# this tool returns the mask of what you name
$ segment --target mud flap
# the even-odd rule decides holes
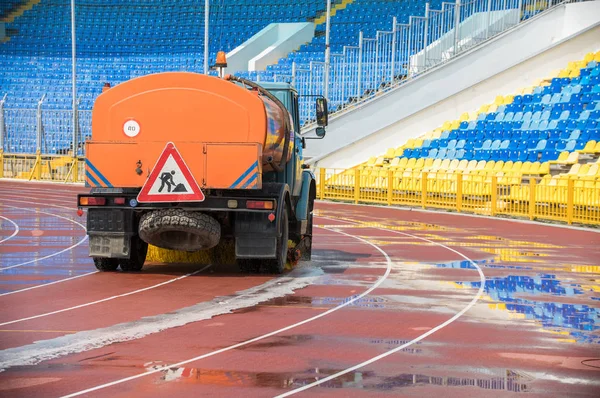
[[[87,232],[89,236],[89,255],[92,257],[115,258],[129,258],[130,254],[131,245],[130,241],[132,236],[136,234],[136,230],[134,214],[132,210],[98,209],[89,209],[87,217]]]
[[[269,213],[263,212],[256,212],[254,213],[237,213],[235,223],[235,252],[237,258],[252,258],[273,259],[277,257],[277,220],[269,221],[268,217]]]

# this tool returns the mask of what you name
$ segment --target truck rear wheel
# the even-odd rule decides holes
[[[103,272],[114,271],[118,268],[119,264],[119,260],[115,258],[108,258],[94,257],[93,259],[95,267],[100,271]]]
[[[212,248],[219,243],[221,234],[221,228],[219,222],[212,217],[204,213],[187,211],[180,209],[164,209],[154,211],[144,214],[141,218],[139,228],[140,237],[146,242],[155,246],[171,250],[192,251],[204,250]]]
[[[127,272],[136,272],[141,271],[145,262],[148,248],[148,244],[140,239],[139,236],[133,236],[131,239],[130,258],[120,260],[120,266],[122,271]]]
[[[287,260],[288,245],[289,233],[289,222],[287,208],[284,208],[282,215],[281,222],[281,235],[277,242],[277,258],[268,262],[268,267],[271,272],[279,274],[283,273]]]

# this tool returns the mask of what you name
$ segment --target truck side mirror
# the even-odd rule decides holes
[[[318,138],[323,138],[325,136],[326,132],[325,128],[323,127],[318,127],[315,129],[315,133]]]
[[[324,97],[320,97],[316,99],[316,113],[317,125],[321,127],[324,127],[328,125],[328,112],[327,101]]]

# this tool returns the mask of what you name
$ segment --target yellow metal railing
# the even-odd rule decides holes
[[[478,174],[467,174],[443,172],[422,172],[377,168],[361,170],[319,169],[317,173],[318,179],[318,198],[328,200],[338,200],[358,203],[414,206],[424,208],[436,208],[494,216],[503,215],[533,219],[562,221],[570,224],[575,223],[600,225],[600,179],[568,178],[559,179],[557,185],[545,185],[532,178],[527,183],[523,184],[520,177],[502,177]]]
[[[44,181],[67,182],[84,182],[84,165],[85,161],[83,157],[76,157],[61,155],[21,154],[9,154],[0,152],[0,178],[9,178]]]

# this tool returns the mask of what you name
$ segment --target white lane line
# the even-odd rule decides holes
[[[28,261],[5,267],[0,267],[0,271],[6,270],[44,260],[58,255],[68,251],[80,245],[88,239],[87,234],[80,241],[74,244],[69,247],[54,253],[41,257]],[[76,221],[66,217],[61,216],[56,214],[43,211],[4,205],[0,205],[5,207],[10,208],[44,214],[66,220],[79,226],[86,232],[86,227],[80,223]],[[29,203],[28,201],[23,203]]]
[[[0,218],[5,220],[13,225],[15,229],[13,233],[8,237],[1,240],[0,239],[0,243],[6,242],[18,234],[20,229],[19,228],[18,224],[12,220],[6,217],[2,216],[0,216]]]
[[[52,282],[41,284],[34,286],[4,293],[0,294],[0,297],[13,294],[31,290],[56,284],[83,277],[91,275],[100,272],[98,271],[93,271],[91,272],[76,276],[62,279]]]
[[[471,265],[475,267],[479,274],[481,285],[477,293],[469,303],[469,304],[451,318],[441,324],[412,340],[402,345],[368,360],[346,369],[309,384],[276,396],[275,398],[283,398],[306,390],[361,368],[393,354],[406,348],[422,340],[443,328],[453,323],[471,308],[473,307],[483,294],[486,280],[484,273],[478,265],[471,259],[462,253],[443,244],[428,239],[402,232],[378,227],[370,227],[378,230],[387,231],[427,242],[444,248],[458,255],[468,261]],[[328,218],[334,220],[333,218],[325,217],[321,218]]]
[[[4,296],[23,292],[60,283],[87,276],[97,273],[99,271],[92,271],[84,274],[62,279],[52,282],[38,285],[26,288],[8,292],[0,294],[0,297]],[[62,208],[70,210],[74,210],[71,208],[63,206],[44,203],[25,201],[21,200],[7,199],[3,197],[2,200],[15,201],[21,203],[25,203],[39,205],[45,205],[53,207]]]
[[[13,202],[23,203],[36,205],[43,206],[48,206],[53,207],[60,208],[72,211],[76,211],[76,207],[75,205],[71,207],[64,206],[48,203],[44,203],[28,201],[25,201],[21,199],[9,199],[4,197],[0,197],[0,199]],[[50,199],[50,200],[54,201],[58,201],[62,203],[63,201],[56,200]],[[39,200],[43,200],[43,198],[33,198]],[[38,210],[30,209],[28,210],[33,211],[31,210],[36,211]]]
[[[220,354],[273,336],[324,317],[345,307],[359,300],[380,286],[389,275],[391,271],[392,262],[388,254],[376,245],[364,239],[344,232],[332,230],[333,231],[346,236],[354,238],[373,247],[377,250],[385,257],[387,264],[386,270],[383,276],[379,278],[376,283],[359,295],[333,308],[315,316],[271,332],[221,349],[214,351],[174,364],[164,366],[146,372],[93,387],[64,396],[62,398],[74,397],[92,392],[140,378],[166,370],[175,367],[180,367],[186,364]]]
[[[210,264],[196,271],[151,286],[126,293],[121,294],[94,301],[46,313],[1,323],[0,326],[4,326],[16,323],[48,316],[73,310],[90,306],[112,300],[119,298],[128,296],[146,291],[166,285],[199,273],[205,270],[211,266]]]
[[[49,191],[43,192],[44,191],[36,192],[32,192],[30,191],[24,192],[16,190],[4,189],[2,191],[2,195],[22,197],[25,192],[30,198],[35,199],[41,199],[52,198],[52,200],[72,200],[75,206],[76,202],[77,194],[72,194],[62,193],[64,194],[56,193],[50,193],[53,191]],[[34,197],[30,197],[34,195]],[[44,196],[42,197],[38,196]]]

